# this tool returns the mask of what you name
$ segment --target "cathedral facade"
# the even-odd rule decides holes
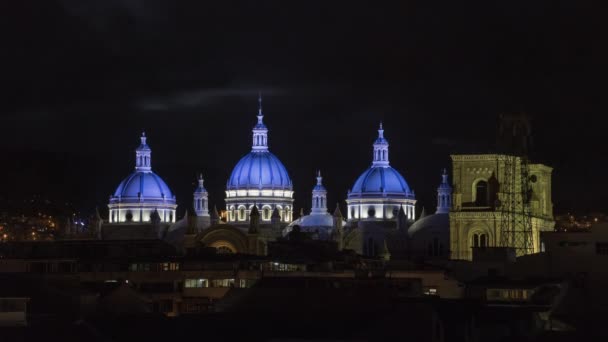
[[[176,216],[177,202],[168,185],[152,170],[151,150],[144,133],[135,152],[135,170],[119,184],[108,203],[109,218],[99,229],[101,239],[165,239],[184,251],[194,248],[215,248],[218,253],[267,254],[269,244],[280,239],[288,239],[293,232],[304,233],[317,240],[333,241],[339,250],[351,250],[361,255],[390,259],[440,260],[457,259],[471,260],[473,247],[509,247],[501,232],[504,228],[505,216],[504,204],[507,200],[504,175],[506,157],[498,154],[468,155],[452,155],[452,184],[446,169],[438,178],[436,213],[429,215],[424,211],[416,218],[416,195],[401,173],[389,164],[389,145],[381,123],[371,147],[371,164],[354,182],[346,197],[346,215],[341,215],[339,203],[331,214],[328,208],[327,191],[320,170],[316,176],[317,183],[312,190],[311,211],[294,219],[294,187],[286,166],[269,150],[269,130],[265,123],[260,97],[256,121],[253,126],[251,148],[235,165],[226,183],[225,198],[225,217],[221,219],[216,208],[209,209],[209,195],[204,185],[203,174],[198,177],[192,200],[193,213],[178,220]],[[528,195],[531,221],[531,253],[540,252],[540,232],[553,229],[551,193],[551,168],[541,164],[529,164],[530,190]],[[512,181],[519,182],[523,176],[516,173]]]
[[[506,202],[505,175],[504,171],[508,156],[497,154],[484,154],[482,155],[452,155],[453,183],[453,205],[450,215],[451,258],[470,260],[472,256],[472,247],[504,247],[501,223],[506,215],[500,204]],[[553,215],[553,209],[551,189],[552,168],[541,164],[529,164],[529,173],[531,191],[529,201],[531,225],[531,253],[540,252],[540,232],[553,230],[555,223]],[[517,172],[513,175],[515,183],[520,184],[524,176],[521,172]],[[514,219],[521,222],[525,219],[519,209]],[[521,164],[521,158],[517,157],[515,160],[517,164]],[[516,196],[523,196],[520,191]]]

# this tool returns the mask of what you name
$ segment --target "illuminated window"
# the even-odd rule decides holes
[[[209,287],[209,283],[208,279],[186,279],[184,283],[184,287],[187,288],[205,288]]]
[[[229,287],[234,287],[235,283],[235,279],[231,278],[229,279],[212,279],[210,283],[211,285],[211,287],[224,287],[222,288]]]
[[[243,207],[239,207],[238,212],[238,220],[240,221],[244,221],[245,219],[245,208]]]
[[[179,269],[179,263],[161,263],[161,270],[164,271],[178,271]]]
[[[427,295],[437,295],[438,293],[437,289],[433,287],[428,287],[424,289],[424,294]]]

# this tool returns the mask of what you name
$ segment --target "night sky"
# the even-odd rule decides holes
[[[391,147],[391,165],[403,174],[422,205],[432,212],[441,170],[450,164],[449,153],[493,151],[498,114],[523,110],[533,118],[533,159],[554,167],[554,199],[556,211],[604,211],[608,208],[606,143],[605,139],[607,43],[601,11],[582,1],[449,1],[351,2],[325,1],[201,1],[193,2],[138,0],[23,0],[3,3],[1,62],[0,150],[2,154],[0,194],[1,199],[23,199],[35,195],[55,201],[67,201],[86,213],[98,206],[103,210],[118,183],[134,169],[134,152],[145,129],[152,151],[153,169],[166,181],[178,198],[180,216],[191,204],[196,174],[203,171],[213,204],[223,207],[223,190],[232,168],[250,149],[252,127],[256,120],[258,90],[263,92],[265,121],[269,129],[270,149],[284,162],[294,182],[297,212],[302,205],[308,211],[315,170],[322,169],[332,209],[371,162],[371,146],[381,119]]]

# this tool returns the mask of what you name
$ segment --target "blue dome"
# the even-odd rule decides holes
[[[396,196],[407,198],[414,197],[407,183],[398,171],[389,166],[383,167],[375,167],[373,166],[368,169],[358,178],[350,192],[348,197],[355,196],[377,195],[385,192],[387,195]]]
[[[113,197],[124,201],[126,199],[139,199],[140,195],[143,196],[144,201],[157,199],[160,200],[164,199],[168,201],[175,201],[173,194],[165,182],[156,174],[150,171],[146,172],[136,171],[123,180],[119,185],[116,190]]]
[[[292,190],[292,183],[286,169],[279,159],[273,153],[267,151],[259,151],[251,152],[243,157],[237,164],[233,170],[227,184],[227,190],[244,189],[275,189]]]

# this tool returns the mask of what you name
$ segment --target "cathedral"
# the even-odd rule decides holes
[[[257,118],[252,130],[251,150],[236,163],[226,183],[224,215],[221,219],[216,207],[209,209],[209,197],[201,174],[192,197],[193,216],[187,213],[181,220],[176,217],[177,202],[168,185],[152,169],[152,151],[143,133],[135,153],[135,170],[120,183],[108,203],[109,217],[98,229],[98,237],[107,240],[140,239],[164,239],[184,252],[194,248],[213,248],[219,253],[266,255],[270,243],[287,239],[295,232],[307,234],[312,240],[331,241],[338,250],[351,250],[361,255],[383,259],[438,260],[458,259],[471,260],[473,248],[496,247],[510,247],[501,229],[506,221],[505,204],[509,198],[504,183],[505,158],[498,154],[472,155],[452,155],[452,178],[446,169],[438,175],[437,206],[434,214],[427,215],[425,210],[416,218],[416,195],[402,174],[390,165],[388,140],[381,122],[371,148],[371,164],[353,183],[345,199],[347,212],[343,215],[338,204],[330,214],[327,201],[327,189],[320,170],[316,175],[316,184],[312,189],[311,211],[306,215],[303,211],[294,219],[294,187],[287,168],[269,148],[269,131],[265,123],[260,97]],[[531,221],[528,248],[523,255],[541,251],[539,233],[553,228],[551,193],[551,168],[541,164],[530,164],[528,175],[514,175],[514,179],[532,178],[528,201]]]

